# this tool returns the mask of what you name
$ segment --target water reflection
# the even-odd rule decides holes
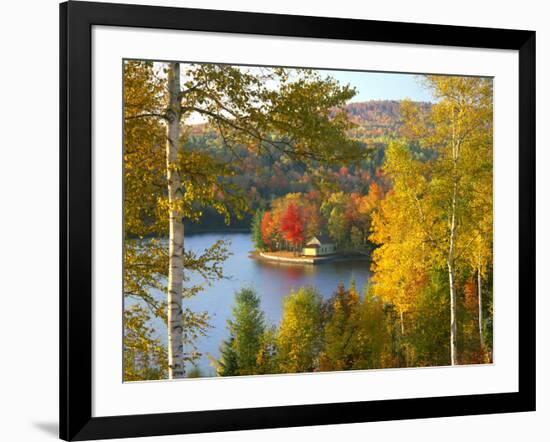
[[[197,342],[199,350],[204,354],[209,353],[215,357],[219,356],[219,344],[227,337],[226,322],[231,316],[231,309],[236,291],[245,286],[253,287],[261,297],[262,308],[269,323],[278,325],[282,312],[282,298],[292,290],[308,285],[315,286],[324,299],[328,298],[341,282],[347,286],[353,278],[359,290],[367,283],[369,276],[367,261],[352,261],[325,263],[318,265],[297,265],[261,261],[249,258],[249,254],[253,247],[251,243],[249,234],[233,233],[229,234],[202,234],[186,237],[186,247],[199,253],[219,239],[229,240],[232,254],[224,264],[224,272],[231,278],[221,280],[208,287],[196,297],[185,301],[190,308],[196,311],[209,311],[212,328],[206,337],[200,338]],[[209,359],[205,356],[197,363],[203,373],[214,375],[214,370],[209,365]],[[155,321],[155,326],[161,338],[166,342],[166,330],[162,321]],[[201,279],[196,275],[190,275],[190,284],[200,283]],[[164,293],[154,291],[153,296],[163,299]]]

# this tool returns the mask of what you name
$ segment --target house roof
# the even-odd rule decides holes
[[[307,243],[309,246],[311,242],[316,240],[321,244],[331,244],[335,242],[331,239],[331,238],[324,234],[314,235]]]

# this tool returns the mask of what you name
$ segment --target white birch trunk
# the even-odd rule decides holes
[[[170,63],[168,75],[168,81],[169,103],[167,113],[168,122],[167,127],[166,158],[169,206],[169,265],[167,303],[168,307],[168,346],[169,378],[172,379],[184,377],[185,372],[183,354],[183,326],[182,303],[183,275],[183,249],[184,235],[182,206],[183,192],[180,173],[177,167],[177,162],[181,148],[180,143],[180,129],[181,107],[179,98],[180,90],[180,68],[179,63]]]
[[[458,365],[457,350],[457,300],[456,293],[455,278],[454,265],[450,263],[448,265],[449,282],[450,286],[450,312],[451,316],[450,323],[450,345],[451,361],[451,365]]]
[[[451,365],[458,365],[457,348],[457,299],[455,273],[455,259],[457,220],[457,185],[456,181],[453,185],[453,191],[451,207],[450,238],[447,262],[448,269],[450,296],[450,343]]]
[[[458,365],[457,334],[457,304],[456,281],[455,275],[456,267],[455,261],[457,228],[458,194],[458,185],[457,172],[460,144],[456,139],[455,124],[455,111],[453,107],[452,145],[453,175],[453,183],[450,218],[449,247],[447,261],[449,281],[450,299],[450,349],[451,365]]]

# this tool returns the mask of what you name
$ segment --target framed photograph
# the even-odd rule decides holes
[[[60,6],[61,261],[60,266],[60,438],[82,440],[525,411],[535,410],[535,32],[527,31],[67,1]]]

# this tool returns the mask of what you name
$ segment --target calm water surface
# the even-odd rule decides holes
[[[200,253],[219,239],[229,242],[229,248],[232,254],[224,263],[224,272],[230,278],[217,281],[193,298],[184,300],[187,306],[195,311],[208,311],[211,317],[210,323],[212,327],[207,335],[197,340],[198,350],[204,355],[197,364],[203,375],[215,375],[215,371],[206,355],[208,353],[217,358],[220,344],[227,336],[226,321],[230,318],[235,292],[244,287],[253,287],[261,298],[261,307],[265,314],[266,321],[271,324],[278,324],[282,314],[282,299],[293,289],[308,285],[315,286],[324,299],[331,296],[340,282],[348,286],[351,279],[355,279],[358,289],[365,285],[369,277],[368,262],[363,260],[327,263],[319,265],[294,265],[265,262],[249,258],[249,253],[253,248],[249,233],[209,233],[185,236],[185,248]],[[155,327],[161,339],[167,341],[166,328],[162,321],[155,321]],[[189,275],[193,285],[203,282],[198,275]],[[165,294],[157,291],[154,296],[164,300]]]

